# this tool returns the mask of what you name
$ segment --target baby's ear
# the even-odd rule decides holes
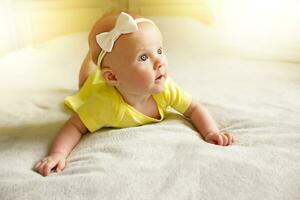
[[[109,67],[103,67],[101,70],[102,75],[105,81],[109,84],[113,86],[118,86],[119,83],[117,78],[115,74],[111,68]]]

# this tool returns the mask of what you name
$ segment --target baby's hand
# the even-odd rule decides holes
[[[48,176],[49,175],[51,170],[55,168],[56,172],[59,172],[64,169],[66,161],[66,157],[64,154],[58,153],[53,153],[48,156],[42,159],[38,162],[35,165],[33,169],[38,172],[42,175],[44,176]]]
[[[219,133],[211,132],[207,134],[205,138],[205,141],[210,143],[218,145],[225,146],[231,145],[234,141],[233,136],[231,134],[227,133]]]

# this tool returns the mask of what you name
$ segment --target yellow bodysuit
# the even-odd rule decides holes
[[[160,119],[153,118],[145,115],[126,103],[116,88],[108,84],[103,80],[100,69],[97,68],[89,77],[79,92],[72,96],[68,96],[65,100],[66,105],[78,114],[83,123],[91,133],[103,127],[111,127],[122,128],[142,125],[145,124],[162,121],[166,114],[168,107],[171,107],[183,114],[187,109],[191,102],[190,95],[184,92],[168,77],[165,82],[163,91],[159,93],[152,95],[157,105],[160,115]]]

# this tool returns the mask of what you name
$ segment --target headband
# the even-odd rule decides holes
[[[107,52],[111,52],[114,45],[114,42],[118,39],[120,35],[134,32],[138,30],[138,28],[137,24],[143,22],[149,22],[154,24],[151,20],[144,18],[133,19],[131,16],[124,12],[121,12],[116,21],[115,27],[110,31],[108,32],[104,32],[97,35],[96,36],[96,40],[98,44],[101,48],[102,49],[98,57],[97,62],[97,66],[101,67],[101,63],[106,53]]]

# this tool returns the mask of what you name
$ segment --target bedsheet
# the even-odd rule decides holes
[[[300,199],[300,64],[258,60],[251,60],[217,54],[200,54],[195,47],[189,51],[169,50],[167,55],[169,59],[169,71],[174,80],[192,95],[194,99],[204,104],[212,114],[221,129],[232,132],[236,140],[234,145],[227,147],[216,146],[203,141],[188,120],[175,113],[171,113],[167,119],[160,123],[122,129],[103,129],[94,134],[86,134],[69,156],[65,170],[60,173],[53,173],[47,177],[43,177],[31,169],[35,162],[46,154],[56,133],[71,113],[62,103],[65,96],[72,94],[77,90],[77,77],[80,64],[87,50],[86,39],[87,33],[78,33],[47,42],[38,47],[25,49],[8,55],[0,59],[1,79],[0,118],[0,199],[99,199],[189,199],[236,199],[240,200],[249,199]]]

